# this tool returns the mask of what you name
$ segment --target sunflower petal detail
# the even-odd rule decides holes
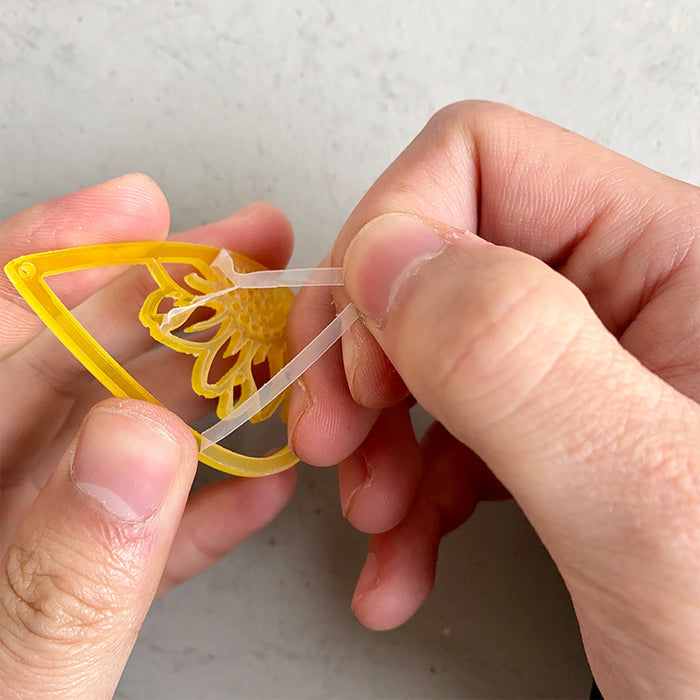
[[[258,389],[252,367],[267,363],[271,374],[281,369],[287,358],[286,335],[286,319],[294,296],[290,290],[283,288],[254,290],[233,288],[229,279],[218,269],[209,266],[184,276],[184,286],[179,284],[160,263],[154,263],[150,271],[159,287],[145,299],[139,318],[155,339],[176,351],[196,356],[192,371],[192,387],[202,397],[218,399],[216,414],[222,419]],[[246,258],[231,254],[236,272],[248,273],[262,268]],[[272,415],[285,398],[281,396],[255,416],[255,420],[263,420]],[[167,300],[174,311],[170,316],[157,311]],[[190,336],[215,330],[214,334],[204,339]],[[207,318],[200,318],[203,310],[210,313]]]

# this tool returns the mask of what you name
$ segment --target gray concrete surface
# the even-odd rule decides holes
[[[298,235],[293,264],[313,265],[325,254],[342,222],[369,185],[441,105],[473,96],[501,101],[548,118],[672,176],[700,182],[700,7],[695,0],[538,2],[385,0],[376,2],[258,1],[147,2],[5,0],[0,6],[0,212],[3,218],[33,203],[129,171],[143,171],[156,178],[170,200],[174,230],[217,219],[255,199],[267,199],[287,211]],[[117,692],[117,698],[522,698],[587,697],[590,680],[568,596],[543,548],[514,504],[481,506],[474,517],[444,543],[435,591],[423,609],[401,629],[380,635],[363,629],[349,611],[349,600],[364,557],[365,537],[352,531],[340,514],[334,471],[301,467],[299,491],[283,515],[206,574],[155,602]],[[215,478],[203,468],[199,481]]]

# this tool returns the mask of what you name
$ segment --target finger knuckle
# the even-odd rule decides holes
[[[661,507],[670,517],[666,516],[667,524],[677,519],[685,526],[691,521],[695,527],[700,509],[700,471],[696,452],[688,447],[687,442],[682,435],[674,436],[675,431],[662,429],[647,436],[640,436],[636,443],[628,448],[636,458],[636,462],[641,465],[635,483],[652,501],[652,505]]]
[[[437,320],[438,330],[430,347],[435,350],[430,360],[430,371],[441,391],[450,392],[455,402],[468,411],[470,405],[488,409],[493,417],[503,417],[533,399],[564,372],[575,375],[575,347],[582,342],[581,333],[585,322],[575,309],[576,303],[570,291],[557,281],[535,269],[523,273],[522,264],[518,268],[518,275],[512,275],[512,267],[507,263],[502,271],[491,271],[479,285],[478,296],[474,295],[473,285],[466,293],[469,297],[455,303],[456,314],[444,314]],[[566,381],[574,381],[577,377],[571,376]]]
[[[505,104],[481,100],[465,100],[446,105],[433,114],[425,128],[438,140],[452,142],[456,139],[465,143],[472,144],[473,149],[478,150],[482,145],[484,135],[488,134],[496,140],[507,137],[513,130],[521,128],[526,120],[526,115]]]
[[[511,118],[518,113],[515,109],[504,104],[485,100],[461,100],[444,106],[437,110],[430,119],[429,123],[436,127],[455,126],[461,126],[480,122],[491,123]]]
[[[119,611],[119,596],[114,594],[114,578],[123,578],[124,573],[89,560],[78,551],[68,551],[64,545],[53,543],[48,546],[45,532],[43,537],[34,537],[25,544],[12,544],[5,553],[3,575],[7,585],[2,588],[1,613],[9,632],[24,647],[45,649],[47,645],[57,648],[79,644],[87,644],[109,632]]]

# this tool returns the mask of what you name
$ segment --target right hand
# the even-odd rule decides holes
[[[593,672],[605,696],[695,696],[700,685],[700,259],[700,190],[660,175],[558,127],[499,105],[464,103],[441,111],[369,191],[342,229],[330,263],[345,266],[346,285],[335,306],[352,301],[365,316],[343,340],[343,357],[333,351],[304,377],[304,391],[295,390],[290,413],[290,443],[298,456],[315,465],[339,463],[340,490],[346,515],[352,523],[373,536],[352,606],[363,623],[379,630],[399,625],[417,609],[431,588],[440,537],[466,519],[479,499],[504,496],[504,487],[515,497],[552,555],[570,591]],[[320,290],[304,290],[292,311],[291,344],[299,348],[323,323],[333,308]],[[419,447],[409,427],[407,389],[438,421]]]

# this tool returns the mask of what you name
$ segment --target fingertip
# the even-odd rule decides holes
[[[352,600],[351,607],[359,621],[370,629],[381,631],[395,628],[407,621],[427,599],[433,587],[440,536],[440,526],[439,515],[428,501],[422,500],[416,502],[407,516],[398,526],[388,532],[371,537],[368,557],[362,571]]]
[[[423,600],[414,605],[408,605],[393,592],[388,595],[378,588],[368,595],[353,601],[351,608],[359,622],[364,626],[373,631],[387,631],[397,628],[409,620],[422,604]]]
[[[140,172],[131,172],[123,174],[111,179],[95,185],[95,189],[110,189],[121,190],[134,193],[140,193],[144,199],[149,199],[165,201],[165,196],[157,182],[150,175]]]
[[[360,406],[355,402],[349,392],[343,369],[340,346],[332,347],[310,367],[293,387],[291,391],[288,424],[288,438],[290,449],[303,461],[315,466],[330,466],[336,464],[354,451],[365,439],[378,415],[378,411]],[[301,290],[291,308],[288,320],[288,340],[290,355],[294,356],[320,333],[334,317],[335,310],[329,289],[318,287],[310,287]]]
[[[243,207],[238,213],[239,216],[248,216],[253,217],[259,220],[264,220],[271,226],[291,237],[293,232],[292,224],[286,214],[278,207],[264,200],[256,200]]]
[[[138,217],[144,228],[166,234],[170,224],[170,213],[168,201],[163,191],[154,179],[148,175],[137,172],[122,175],[82,191],[89,195],[93,193],[99,193],[99,197],[95,198],[95,205],[98,210],[102,210],[104,206],[102,198],[103,193],[108,192],[119,198],[122,215]],[[65,197],[73,197],[72,194]]]
[[[412,617],[429,596],[434,580],[434,568],[424,568],[424,562],[420,561],[409,562],[397,560],[397,555],[391,552],[391,543],[387,535],[380,535],[372,538],[371,550],[368,555],[358,580],[351,604],[351,608],[358,620],[366,627],[375,631],[387,631],[400,626]],[[374,542],[375,538],[386,538],[386,542]]]
[[[402,404],[383,412],[360,448],[340,462],[338,472],[339,487],[343,513],[352,525],[361,531],[373,534],[385,532],[397,526],[406,516],[415,500],[422,477],[423,463],[420,449],[413,432],[407,404]]]
[[[234,214],[237,226],[241,227],[247,233],[246,242],[247,255],[272,269],[285,267],[292,255],[294,244],[293,229],[291,223],[285,213],[277,207],[265,201],[256,201],[249,204]]]
[[[15,255],[78,246],[138,240],[158,240],[167,237],[170,218],[168,203],[161,189],[149,176],[135,173],[123,176],[42,202],[20,212],[0,224],[0,228],[3,232],[0,256],[7,259]]]
[[[318,467],[326,467],[336,465],[354,451],[362,442],[370,430],[378,415],[377,411],[356,405],[349,396],[335,395],[332,399],[327,396],[317,400],[318,393],[296,387],[293,391],[290,400],[288,431],[288,441],[291,451],[305,463]],[[329,389],[326,394],[333,395],[333,391]]]
[[[284,268],[291,257],[294,243],[292,226],[285,214],[275,206],[263,201],[255,201],[223,219],[175,234],[174,238],[227,249],[253,259],[269,269],[277,269]]]
[[[342,337],[342,350],[345,373],[350,393],[354,401],[359,405],[375,409],[383,409],[393,406],[405,398],[409,393],[405,384],[374,338],[363,324],[356,324]]]

